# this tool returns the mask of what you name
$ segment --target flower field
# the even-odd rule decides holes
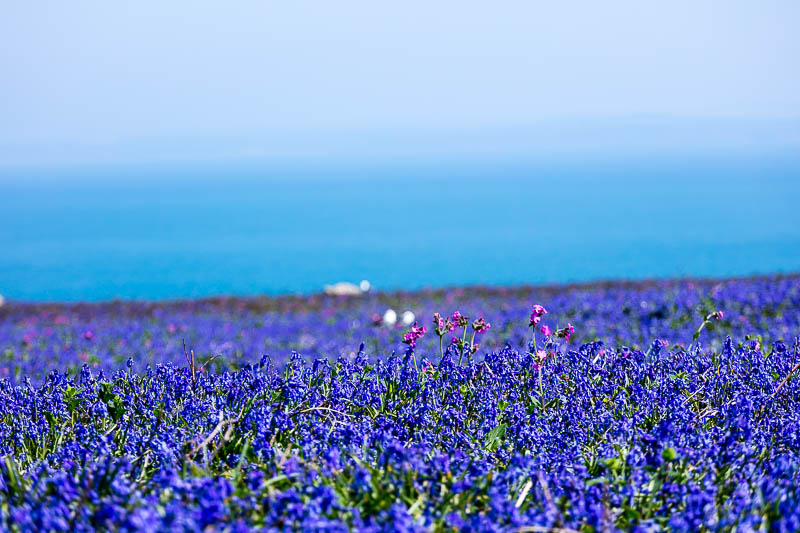
[[[799,531],[800,522],[800,278],[789,276],[739,280],[593,284],[585,286],[463,289],[375,294],[352,298],[327,296],[207,300],[163,303],[8,304],[0,309],[0,530],[245,531],[253,530],[396,531]]]

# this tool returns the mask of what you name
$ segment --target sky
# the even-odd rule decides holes
[[[189,1],[77,2],[5,2],[0,13],[0,167],[59,166],[79,164],[319,156],[358,156],[475,152],[489,153],[581,150],[611,151],[633,146],[654,150],[703,147],[789,149],[800,147],[800,1],[732,1],[480,2],[456,1],[220,2]]]

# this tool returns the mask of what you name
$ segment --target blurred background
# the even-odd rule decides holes
[[[12,301],[79,301],[320,292],[325,284],[366,279],[379,290],[466,285],[513,285],[613,279],[721,276],[800,271],[800,33],[800,4],[792,1],[734,2],[516,2],[290,3],[140,2],[129,5],[79,1],[5,5],[0,28],[0,294]]]

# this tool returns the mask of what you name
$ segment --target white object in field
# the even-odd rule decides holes
[[[1,308],[4,304],[4,298],[0,293],[0,306]]]
[[[367,280],[363,280],[357,285],[347,282],[339,282],[332,285],[324,285],[324,293],[330,295],[340,295],[351,296],[360,295],[369,291],[372,285]]]
[[[339,282],[339,283],[324,286],[324,293],[328,295],[347,296],[351,296],[360,295],[362,292],[360,287],[348,282]]]
[[[383,316],[383,322],[385,325],[392,326],[396,323],[397,319],[397,313],[392,309],[387,309]]]
[[[414,321],[415,317],[414,313],[408,310],[402,313],[402,320],[403,324],[407,326],[411,325]]]

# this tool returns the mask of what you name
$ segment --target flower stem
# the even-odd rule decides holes
[[[708,322],[707,320],[704,320],[696,331],[693,336],[693,341],[696,341],[699,337],[702,330],[704,329]]]
[[[538,370],[539,387],[541,408],[543,411],[545,407],[544,396],[543,388],[542,375],[542,367],[540,366]]]
[[[460,366],[462,362],[462,360],[464,353],[464,344],[466,336],[467,329],[466,326],[464,326],[462,335],[458,365]]]

